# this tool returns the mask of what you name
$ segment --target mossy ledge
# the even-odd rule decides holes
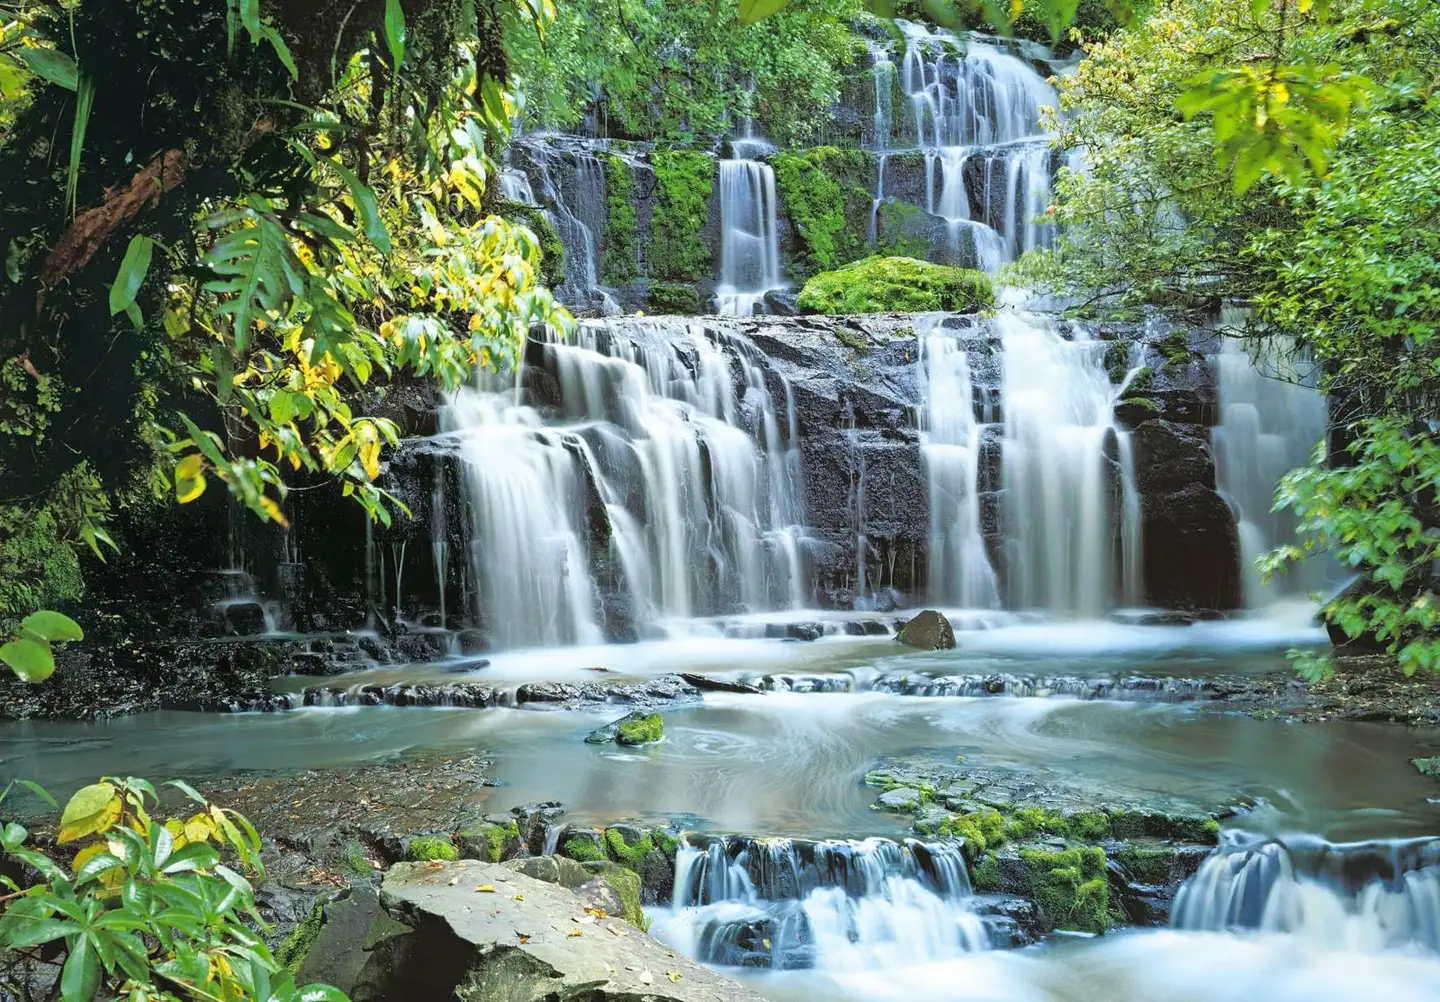
[[[875,184],[875,165],[871,154],[858,150],[842,150],[835,147],[818,147],[806,151],[777,154],[770,159],[784,211],[794,224],[798,237],[796,271],[800,274],[824,271],[856,260],[869,252],[865,237]]]
[[[976,312],[994,306],[994,288],[989,276],[977,271],[902,257],[871,257],[813,277],[806,283],[799,296],[799,308],[805,313],[835,315],[916,312]]]
[[[455,861],[460,857],[455,843],[446,835],[427,835],[412,838],[407,848],[406,857],[412,861]]]
[[[651,161],[656,177],[656,202],[651,225],[651,242],[649,256],[656,277],[673,282],[699,282],[711,276],[714,269],[713,254],[700,236],[708,221],[716,164],[708,154],[687,150],[654,152]]]

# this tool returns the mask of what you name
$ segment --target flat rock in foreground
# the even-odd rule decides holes
[[[760,996],[676,953],[618,918],[586,913],[583,900],[570,891],[493,863],[465,862],[396,864],[385,877],[381,892],[382,916],[370,935],[369,957],[352,994],[354,1002],[539,1002],[762,1002]]]

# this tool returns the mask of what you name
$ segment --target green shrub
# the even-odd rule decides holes
[[[649,291],[649,306],[652,313],[664,315],[694,315],[700,313],[700,299],[697,289],[693,285],[681,283],[657,282],[651,285]]]
[[[540,208],[509,201],[500,201],[496,207],[496,213],[502,217],[522,224],[534,234],[542,251],[541,278],[547,287],[554,288],[564,283],[565,248],[549,217]]]
[[[871,257],[813,277],[807,281],[798,298],[802,312],[835,315],[899,312],[974,312],[994,305],[994,289],[989,277],[978,271],[901,257]]]

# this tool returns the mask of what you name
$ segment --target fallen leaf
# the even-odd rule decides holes
[[[567,933],[567,938],[572,938],[579,937],[583,936],[583,931],[579,929],[573,929]]]
[[[519,893],[513,896],[513,900],[518,901],[524,901],[524,895]]]
[[[587,906],[584,910],[587,915],[592,916],[597,919],[602,919],[608,917],[607,912],[602,908]]]
[[[529,935],[517,934],[519,942],[522,944],[527,944],[530,940]]]
[[[490,884],[482,884],[475,887],[476,892],[491,893],[495,892],[494,886]]]
[[[666,975],[672,983],[677,983],[681,980],[682,976],[679,972],[671,971],[666,971]]]

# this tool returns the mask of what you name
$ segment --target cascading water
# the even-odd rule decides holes
[[[716,294],[719,314],[728,315],[749,315],[766,312],[764,301],[767,293],[785,288],[781,272],[777,216],[777,190],[773,168],[755,158],[774,149],[762,140],[748,138],[731,141],[735,159],[719,161],[718,169],[721,227],[721,272]]]
[[[501,174],[502,195],[525,204],[542,205],[565,249],[564,282],[556,292],[561,300],[575,309],[596,309],[608,315],[619,314],[620,309],[613,296],[600,285],[599,271],[600,241],[603,235],[607,211],[607,193],[604,166],[594,153],[551,149],[540,137],[526,145],[525,152],[533,167],[534,179],[517,170],[508,169]]]
[[[624,326],[583,323],[572,343],[553,340],[539,346],[545,372],[559,384],[558,414],[521,404],[514,387],[484,384],[458,392],[447,409],[446,432],[459,443],[473,516],[470,560],[481,616],[498,647],[600,642],[654,628],[665,620],[737,611],[757,611],[802,606],[807,585],[800,542],[800,473],[793,403],[783,379],[784,400],[773,398],[757,350],[742,338],[690,325],[680,337],[662,322],[633,321]],[[601,609],[608,597],[621,596],[621,608]]]
[[[1053,156],[1049,136],[1040,129],[1040,108],[1057,104],[1056,92],[1024,61],[978,39],[963,43],[951,33],[901,21],[905,47],[899,75],[900,85],[908,100],[907,121],[912,147],[924,151],[926,164],[926,211],[946,221],[946,246],[936,249],[938,257],[991,271],[1029,249],[1047,244],[1053,229],[1037,221],[1049,197]],[[894,72],[891,54],[878,46],[871,48],[876,91],[875,146],[884,150],[891,135],[887,103],[881,101],[881,90],[888,89]]]
[[[1289,594],[1303,596],[1324,587],[1334,567],[1323,559],[1312,558],[1265,586],[1255,568],[1255,558],[1294,537],[1295,520],[1289,513],[1272,511],[1275,487],[1286,472],[1309,463],[1314,448],[1328,433],[1328,409],[1324,398],[1315,386],[1314,366],[1306,363],[1293,344],[1274,338],[1253,356],[1239,339],[1227,338],[1215,359],[1222,420],[1213,432],[1219,491],[1237,511],[1246,604],[1253,607]]]
[[[965,344],[941,317],[931,317],[917,331],[921,339],[921,359],[927,387],[921,445],[928,475],[931,514],[930,563],[930,592],[936,602],[968,608],[993,608],[999,605],[999,590],[981,531],[978,481],[982,426],[976,412],[973,380]]]
[[[715,839],[700,847],[685,845],[678,850],[673,908],[658,919],[654,932],[676,949],[705,962],[733,966],[843,970],[876,969],[948,959],[989,946],[984,921],[975,909],[969,879],[958,846],[874,838],[862,841],[818,841]]]
[[[1172,912],[1172,925],[1182,929],[1221,931],[1243,929],[1293,934],[1320,947],[1371,952],[1400,946],[1440,952],[1440,840],[1430,839],[1393,842],[1334,844],[1301,837],[1288,842],[1263,840],[1241,833],[1227,833],[1225,841],[1178,893]]]

